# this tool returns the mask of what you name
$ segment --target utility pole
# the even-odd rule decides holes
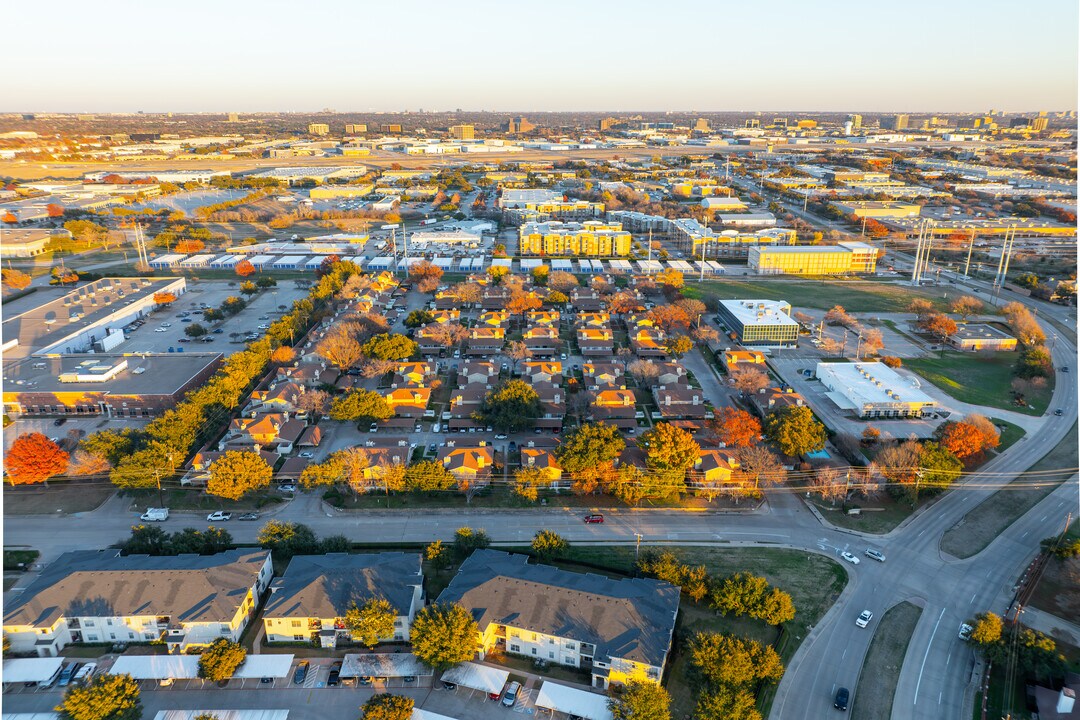
[[[161,482],[160,479],[160,471],[155,469],[154,473],[159,499],[159,507],[164,507]]]
[[[643,534],[635,532],[636,543],[635,550],[635,566],[639,559],[640,549],[640,545],[643,538]]]
[[[968,278],[968,273],[970,266],[975,236],[975,230],[976,229],[972,228],[967,257],[965,267],[964,276]]]

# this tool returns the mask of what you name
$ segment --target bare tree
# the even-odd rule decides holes
[[[361,344],[357,337],[359,329],[355,323],[347,323],[336,327],[327,334],[315,348],[315,353],[343,371],[353,366],[362,356]]]
[[[764,487],[780,484],[786,480],[787,472],[777,455],[762,445],[753,445],[739,448],[737,452],[739,467],[736,471],[748,486],[752,487],[755,492]]]
[[[827,500],[834,504],[838,500],[844,499],[847,491],[847,476],[839,471],[835,466],[823,466],[816,470],[811,481],[812,492],[821,496],[823,500]]]
[[[332,399],[328,392],[320,390],[308,390],[301,395],[297,400],[297,408],[310,414],[324,415],[329,409]]]
[[[755,394],[769,386],[770,382],[767,374],[761,370],[756,368],[736,369],[731,374],[735,388],[745,395],[750,395]]]
[[[658,366],[650,360],[644,359],[639,359],[630,363],[628,367],[628,372],[634,376],[642,385],[650,387],[654,385],[660,373]]]
[[[531,350],[525,343],[518,341],[510,341],[501,353],[512,361],[512,372],[516,372],[516,366],[519,361],[526,360],[532,356]]]

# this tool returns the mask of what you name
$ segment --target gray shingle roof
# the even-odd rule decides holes
[[[669,649],[679,603],[679,589],[669,583],[648,579],[613,579],[597,575],[568,572],[550,566],[527,563],[528,556],[482,549],[473,553],[462,565],[457,575],[439,597],[439,602],[455,602],[470,610],[483,631],[490,623],[505,624],[535,632],[571,639],[596,645],[595,659],[620,658],[661,666]]]
[[[354,600],[359,606],[372,597],[383,597],[394,606],[398,615],[408,615],[414,594],[414,587],[422,584],[421,559],[419,554],[396,552],[365,554],[331,554],[293,557],[284,575],[272,584],[273,591],[265,606],[263,616],[267,618],[311,617],[320,618],[343,617]]]
[[[50,626],[61,617],[109,617],[151,615],[171,616],[173,622],[229,622],[234,618],[248,591],[255,583],[270,552],[264,550],[230,550],[213,555],[148,556],[142,555],[118,556],[115,552],[79,551],[66,553],[49,565],[5,612],[4,625]]]

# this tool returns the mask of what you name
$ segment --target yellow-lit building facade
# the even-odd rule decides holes
[[[861,242],[847,242],[834,246],[751,247],[748,257],[748,266],[758,274],[823,275],[834,275],[875,272],[878,253],[877,248]]]
[[[632,235],[623,229],[621,223],[608,223],[597,221],[587,221],[583,223],[548,222],[544,223],[527,223],[519,229],[520,255],[527,256],[570,257],[623,257],[629,255],[632,247]]]

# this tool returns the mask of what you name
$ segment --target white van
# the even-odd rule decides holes
[[[140,520],[147,522],[163,522],[167,520],[169,516],[169,508],[148,508],[146,512],[140,516]]]

